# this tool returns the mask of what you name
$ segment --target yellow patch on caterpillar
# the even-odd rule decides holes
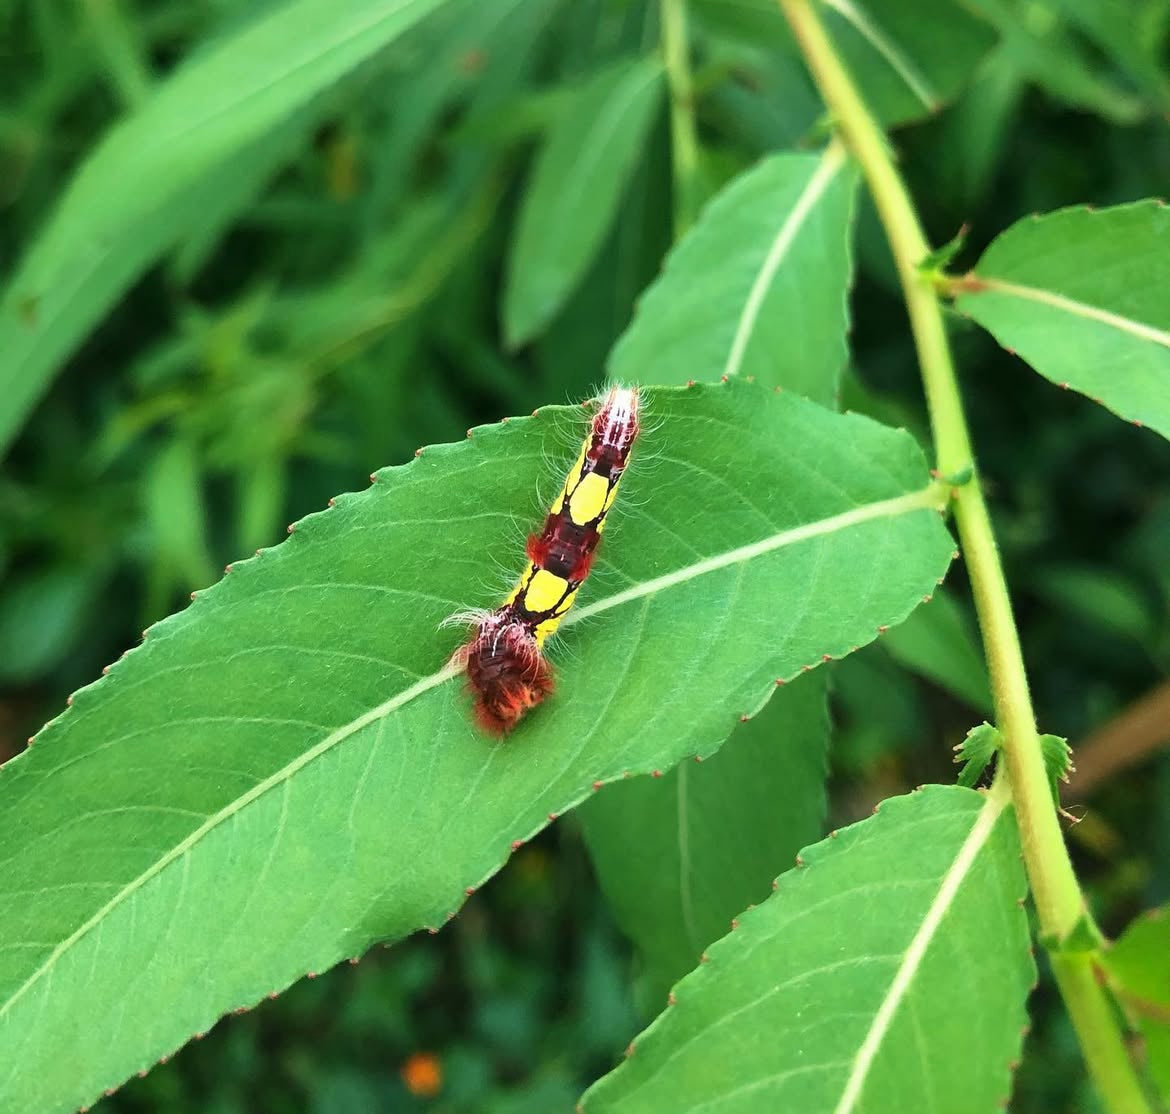
[[[521,602],[526,610],[532,615],[554,610],[568,591],[569,585],[567,580],[544,569],[539,569],[528,583]]]
[[[594,471],[586,474],[572,491],[569,501],[569,513],[572,522],[579,526],[587,525],[601,516],[607,504],[610,488],[606,478]]]
[[[574,589],[561,603],[553,615],[537,624],[534,630],[534,634],[538,647],[542,647],[547,638],[555,632],[560,625],[564,617],[572,607],[578,592]]]

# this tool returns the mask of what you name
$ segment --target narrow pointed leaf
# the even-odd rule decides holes
[[[1124,418],[1170,437],[1170,210],[1160,201],[1149,200],[1096,211],[1076,207],[1019,221],[994,240],[969,276],[956,281],[956,306],[1051,381],[1084,393]]]
[[[732,919],[746,907],[767,897],[777,870],[791,863],[798,850],[820,836],[825,807],[826,755],[829,731],[824,674],[818,673],[778,690],[758,716],[736,727],[719,753],[701,764],[683,762],[662,778],[640,778],[609,785],[581,809],[588,845],[604,891],[621,926],[640,948],[651,1000],[657,1008],[668,988],[697,964],[703,949],[726,932]]]
[[[915,0],[826,0],[826,25],[850,71],[858,73],[867,105],[888,126],[934,115],[959,92],[998,37],[989,23],[973,11],[973,5],[951,0],[924,5]]]
[[[848,355],[848,293],[853,275],[849,247],[857,178],[840,145],[833,144],[820,155],[782,154],[767,159],[738,177],[707,206],[699,220],[667,258],[664,272],[645,292],[634,320],[613,351],[608,370],[617,380],[667,384],[718,380],[724,376],[752,376],[768,386],[780,386],[832,405]]]
[[[959,0],[922,4],[914,0],[825,0],[823,7],[826,27],[857,81],[866,104],[883,125],[889,127],[932,116],[957,94],[997,39],[983,11]],[[692,0],[699,23],[768,50],[787,50],[800,55],[776,0]]]
[[[503,308],[504,331],[510,345],[521,345],[539,333],[558,312],[583,277],[602,243],[615,215],[629,177],[635,167],[662,96],[662,70],[657,57],[619,63],[599,73],[575,93],[568,108],[556,120],[536,160],[521,209],[509,261]]]
[[[270,169],[286,148],[270,136],[300,109],[435,8],[443,0],[296,0],[283,4],[192,60],[160,87],[142,109],[115,127],[84,163],[0,301],[0,453],[4,450],[52,377],[118,297],[164,250],[205,226],[210,196],[229,191],[241,204],[249,194],[238,189],[239,169],[231,161],[242,152],[262,149]],[[263,177],[263,167],[248,157],[243,178],[257,185]],[[212,202],[213,219],[223,222],[223,208]]]
[[[584,424],[581,407],[550,408],[531,418],[476,430],[469,442],[427,449],[409,466],[385,470],[372,487],[298,523],[290,540],[239,565],[188,609],[157,626],[0,773],[0,1041],[8,1052],[0,1077],[0,1110],[72,1110],[212,1025],[218,1017],[383,940],[442,923],[521,841],[607,780],[669,767],[688,754],[713,752],[742,713],[756,712],[781,678],[872,640],[879,625],[901,621],[944,573],[953,551],[921,453],[909,436],[856,416],[839,416],[793,396],[742,384],[646,392],[647,422],[595,571],[554,645],[560,688],[502,745],[477,733],[449,656],[464,635],[439,623],[457,609],[496,605],[495,568],[522,563],[522,533],[539,515],[532,493]]]
[[[1034,976],[1025,914],[1020,905],[1025,887],[1015,823],[1004,797],[987,797],[959,787],[936,786],[884,802],[876,815],[801,853],[803,865],[781,877],[771,899],[740,917],[738,928],[709,949],[709,959],[675,988],[674,1001],[633,1044],[630,1058],[585,1095],[585,1114],[719,1111],[723,1114],[788,1111],[810,1114],[946,1110],[950,1114],[996,1114],[1011,1093],[1010,1062],[1018,1055],[1026,1022],[1025,999]]]

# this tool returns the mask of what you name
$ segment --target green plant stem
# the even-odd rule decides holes
[[[990,674],[1007,778],[1018,820],[1026,866],[1043,938],[1054,943],[1053,968],[1093,1076],[1112,1114],[1144,1114],[1150,1109],[1130,1063],[1117,1019],[1088,962],[1059,954],[1059,943],[1069,937],[1085,913],[1085,904],[1067,852],[1049,789],[1015,621],[987,507],[976,472],[955,489],[953,507],[977,609]],[[835,122],[862,168],[895,258],[917,349],[932,426],[938,470],[944,478],[975,467],[973,453],[937,293],[918,269],[930,250],[907,189],[895,167],[885,138],[847,73],[809,0],[779,0]]]
[[[674,191],[674,235],[677,242],[696,220],[699,206],[698,146],[694,115],[694,97],[688,44],[686,0],[661,0],[661,30],[663,54],[670,94],[671,151]]]

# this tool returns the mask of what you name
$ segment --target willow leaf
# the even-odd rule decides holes
[[[716,756],[700,764],[684,762],[661,778],[637,778],[608,786],[581,809],[588,846],[603,889],[620,925],[638,945],[643,965],[645,998],[658,1009],[669,987],[695,966],[706,947],[725,933],[731,920],[750,904],[763,900],[778,869],[791,863],[799,849],[821,836],[826,806],[825,781],[829,727],[825,673],[815,673],[777,691],[757,717],[737,726]]]
[[[925,4],[912,0],[823,0],[826,27],[858,83],[865,102],[883,126],[890,127],[933,115],[958,93],[997,39],[983,7],[957,0]],[[800,56],[776,0],[692,0],[698,21],[718,32],[738,38],[766,51],[784,50]]]
[[[840,416],[793,396],[739,384],[647,392],[648,427],[634,455],[598,566],[557,640],[560,689],[502,745],[478,734],[449,657],[463,635],[439,624],[456,609],[495,605],[494,566],[518,568],[538,482],[583,424],[580,407],[547,409],[530,418],[475,430],[469,442],[434,448],[296,525],[290,540],[249,560],[147,636],[0,773],[0,1041],[8,1052],[0,1072],[0,1110],[72,1110],[212,1025],[218,1017],[382,941],[443,923],[517,845],[604,782],[714,752],[741,714],[759,710],[776,683],[874,638],[879,625],[899,622],[943,576],[953,550],[922,455],[910,437],[857,416]]]
[[[8,445],[56,372],[115,301],[157,257],[184,237],[204,229],[209,218],[221,223],[227,215],[215,197],[228,193],[241,205],[288,149],[280,137],[281,127],[313,99],[440,5],[443,0],[294,0],[279,6],[185,64],[135,113],[116,126],[84,162],[0,301],[0,453]]]
[[[993,1114],[1004,1106],[1010,1091],[1010,1062],[1018,1056],[1026,1020],[1025,1000],[1034,975],[1026,916],[1021,907],[1025,884],[1015,823],[1004,794],[984,796],[960,787],[931,786],[910,796],[883,801],[877,814],[802,853],[802,865],[778,879],[777,893],[739,919],[737,929],[710,948],[708,960],[676,987],[666,1011],[632,1044],[629,1059],[585,1095],[584,1114],[715,1111],[739,1114],[770,1110],[820,1114],[858,1114],[862,1111],[946,1111],[950,1114]]]
[[[615,217],[625,186],[643,151],[645,140],[660,103],[663,88],[661,63],[656,57],[622,61],[599,72],[574,93],[570,104],[554,123],[538,156],[520,212],[510,255],[503,307],[504,330],[509,344],[515,346],[528,342],[559,312],[585,275]]]
[[[1071,208],[1017,222],[994,240],[969,276],[955,281],[956,305],[1051,381],[1085,394],[1126,419],[1170,437],[1170,210],[1162,201],[1148,200],[1101,210]]]
[[[849,250],[857,177],[840,146],[832,143],[821,155],[781,154],[767,159],[735,179],[706,208],[697,223],[671,252],[662,275],[645,292],[634,320],[612,352],[609,373],[621,381],[673,384],[749,375],[769,386],[784,386],[828,405],[835,402],[840,376],[848,358],[848,293],[853,273]]]

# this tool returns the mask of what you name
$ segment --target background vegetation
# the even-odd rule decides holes
[[[658,273],[676,223],[666,99],[645,94],[622,59],[653,56],[660,40],[659,5],[628,0],[451,0],[393,44],[277,122],[190,198],[174,250],[136,282],[67,360],[27,419],[18,404],[7,421],[18,430],[0,478],[0,761],[65,700],[231,560],[279,540],[287,524],[427,443],[459,439],[470,425],[591,394],[640,291]],[[573,817],[542,833],[438,937],[421,936],[310,981],[217,1029],[103,1104],[111,1111],[566,1111],[640,1028],[634,959],[600,897]],[[951,331],[1021,629],[1041,724],[1078,744],[1162,683],[1170,658],[1170,445],[1028,372],[984,333],[955,316]],[[958,270],[1019,216],[1086,201],[1099,206],[1163,193],[1170,173],[1169,5],[1153,0],[1099,6],[1090,0],[1005,3],[984,8],[987,31],[951,105],[899,127],[894,143],[934,243],[969,228]],[[277,4],[202,0],[0,0],[0,260],[9,274],[38,236],[80,163],[115,122],[144,105],[167,72]],[[926,634],[879,643],[832,666],[831,827],[867,814],[875,801],[920,783],[952,779],[947,751],[988,708],[978,658],[950,635],[942,657]],[[822,106],[777,16],[768,6],[696,0],[691,11],[699,149],[696,204],[769,151],[823,143]],[[1117,931],[1139,909],[1170,900],[1170,760],[1154,751],[1132,769],[1106,764],[1073,840],[1078,865],[1104,930]],[[926,424],[916,363],[882,230],[861,195],[850,367],[842,404],[924,435]],[[1033,1024],[1013,1111],[1092,1110],[1074,1039],[1046,980],[1031,1000]],[[583,184],[552,273],[531,277],[533,197],[555,205],[570,183]],[[599,113],[617,88],[626,99],[620,136],[595,134]],[[949,581],[957,628],[972,629],[960,568]],[[107,196],[112,208],[139,188],[131,159]]]

